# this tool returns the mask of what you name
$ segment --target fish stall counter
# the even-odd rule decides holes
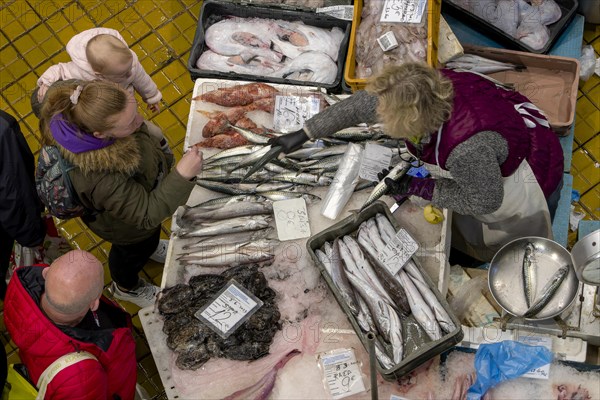
[[[246,398],[307,399],[343,398],[370,398],[369,356],[341,307],[336,301],[307,250],[308,236],[280,242],[272,247],[273,259],[258,269],[265,277],[253,276],[263,285],[260,300],[251,293],[246,293],[250,298],[263,303],[262,311],[277,308],[265,317],[266,324],[249,333],[253,342],[228,338],[230,345],[218,351],[228,357],[206,357],[209,342],[200,346],[189,346],[205,328],[198,327],[198,320],[184,314],[199,295],[194,290],[208,287],[206,281],[200,283],[196,275],[220,275],[245,279],[243,275],[229,275],[226,267],[210,264],[203,266],[186,262],[183,252],[198,242],[198,238],[176,236],[179,209],[173,218],[174,224],[161,284],[165,297],[169,294],[168,288],[176,287],[172,301],[140,309],[139,316],[168,399]],[[398,225],[406,229],[421,247],[415,256],[434,283],[444,292],[449,271],[446,254],[449,240],[450,215],[445,211],[442,224],[429,224],[423,216],[423,207],[406,200],[393,214]],[[335,221],[320,215],[321,203],[307,196],[306,207],[310,232],[313,236],[351,215],[363,205],[372,191],[368,189],[354,193]],[[193,100],[186,138],[186,147],[197,142],[203,126],[196,124],[198,116],[206,117],[206,113],[197,113],[198,102]],[[187,206],[192,206],[224,195],[197,185],[188,199]],[[377,379],[378,393],[385,398],[403,392],[398,382],[385,381],[379,373]],[[258,331],[272,334],[272,341],[265,350],[256,338]],[[165,318],[159,311],[169,307],[183,310],[178,314]],[[323,198],[329,187],[314,187],[309,193]],[[198,80],[194,92],[197,97],[201,84],[219,87],[217,83]],[[220,231],[218,238],[226,243],[228,234]],[[395,201],[383,196],[382,201],[391,207]],[[217,151],[211,149],[205,151],[205,157]],[[183,360],[173,349],[186,354]],[[224,295],[212,292],[218,300]],[[184,369],[190,365],[196,369]]]

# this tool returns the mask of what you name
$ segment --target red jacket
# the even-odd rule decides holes
[[[39,302],[44,289],[44,279],[41,272],[45,266],[22,267],[16,270],[9,284],[4,305],[4,314],[5,324],[13,340],[19,349],[20,358],[27,368],[33,382],[36,384],[42,372],[54,361],[65,354],[79,350],[84,350],[94,355],[98,360],[85,360],[64,369],[52,380],[47,389],[46,399],[67,399],[71,400],[92,399],[128,400],[134,398],[137,371],[136,367],[135,344],[132,333],[130,316],[118,306],[103,296],[97,314],[100,320],[101,328],[97,328],[90,312],[77,327],[57,326],[45,316],[39,306]]]

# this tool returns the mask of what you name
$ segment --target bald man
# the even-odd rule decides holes
[[[18,268],[8,286],[4,309],[5,324],[13,340],[18,347],[21,359],[27,368],[32,382],[37,382],[43,371],[55,360],[68,353],[83,350],[95,356],[97,360],[84,360],[62,370],[48,385],[46,399],[134,399],[136,379],[135,343],[132,335],[130,316],[116,304],[103,296],[104,272],[102,264],[90,253],[79,250],[73,250],[55,260],[50,266],[42,265]]]

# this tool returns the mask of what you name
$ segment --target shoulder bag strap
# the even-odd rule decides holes
[[[38,394],[35,400],[43,400],[45,396],[46,390],[48,385],[57,374],[64,369],[81,361],[89,359],[97,360],[97,358],[90,353],[85,351],[78,352],[69,353],[59,358],[47,367],[41,375],[37,383],[38,389]]]

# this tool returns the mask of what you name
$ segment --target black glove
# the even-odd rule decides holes
[[[272,147],[277,146],[282,146],[282,152],[287,154],[296,150],[300,148],[309,138],[303,129],[287,134],[272,138],[268,142]]]
[[[378,174],[378,178],[381,182],[381,180],[385,179],[385,184],[389,187],[387,195],[394,196],[403,195],[407,194],[411,182],[413,177],[409,175],[405,174],[398,180],[394,180],[390,178],[386,178],[390,170],[384,169]]]

